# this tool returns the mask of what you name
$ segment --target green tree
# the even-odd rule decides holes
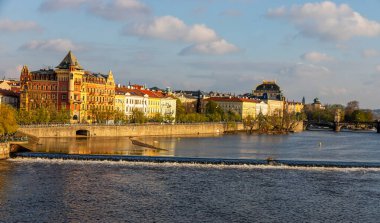
[[[354,112],[360,109],[359,104],[359,102],[357,101],[352,101],[348,102],[346,107],[345,110],[345,120],[348,121],[354,121],[355,118],[353,114]]]
[[[32,113],[32,112],[24,110],[20,110],[16,112],[16,119],[18,124],[23,125],[27,125],[35,123],[35,117]]]
[[[115,111],[114,114],[114,122],[118,124],[123,124],[127,122],[127,119],[125,114],[123,113],[125,112],[119,111]]]
[[[155,113],[157,114],[153,114],[155,115],[149,118],[149,122],[156,122],[160,123],[164,121],[164,117],[159,113]]]
[[[18,126],[16,118],[16,110],[10,106],[9,105],[1,104],[0,105],[0,136],[7,135],[17,132]]]
[[[305,106],[305,112],[306,116],[309,121],[328,122],[334,122],[335,116],[336,111],[338,110],[342,111],[344,110],[344,106],[343,105],[335,104],[333,105],[325,105],[325,109],[315,109],[311,106]],[[342,114],[342,117],[344,117],[344,114]]]
[[[44,107],[41,107],[35,110],[35,112],[36,122],[39,124],[45,124],[49,123],[50,119],[50,113],[48,109]]]
[[[225,112],[223,119],[226,121],[234,121],[232,122],[241,121],[242,119],[242,117],[240,115],[233,111],[229,110],[226,114]]]
[[[371,111],[369,110],[355,110],[351,115],[351,121],[356,122],[368,122],[373,121],[373,115]]]
[[[145,123],[147,120],[143,112],[135,108],[135,109],[132,110],[132,114],[130,118],[130,122],[133,123]]]
[[[218,122],[223,120],[224,116],[224,112],[217,103],[213,101],[209,101],[206,105],[206,116],[208,117],[209,121],[214,122]]]

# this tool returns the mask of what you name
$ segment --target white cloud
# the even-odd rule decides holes
[[[39,9],[44,12],[55,11],[66,9],[82,9],[86,12],[93,15],[101,17],[105,19],[112,20],[122,20],[128,18],[132,16],[141,15],[145,15],[150,13],[150,9],[144,4],[137,0],[46,0],[40,5]]]
[[[380,35],[380,23],[369,20],[353,10],[346,4],[337,5],[333,2],[327,1],[319,3],[307,3],[301,6],[297,5],[293,6],[289,9],[283,7],[269,10],[267,14],[269,17],[276,18],[282,18],[292,23],[300,32],[304,36],[317,38],[323,40],[347,40],[357,36],[374,37]]]
[[[29,31],[41,31],[42,29],[38,24],[32,21],[14,21],[7,19],[4,19],[0,20],[0,31],[3,32],[10,32]]]
[[[331,61],[334,59],[326,54],[317,52],[313,51],[315,52],[310,52],[306,53],[301,56],[302,59],[307,61],[310,62],[315,63]]]
[[[66,39],[52,39],[50,40],[33,40],[21,46],[20,49],[25,50],[39,50],[52,51],[65,52],[69,50],[79,50],[83,48],[79,46]]]
[[[217,35],[214,30],[209,28],[203,24],[197,24],[190,26],[186,24],[181,20],[175,17],[171,16],[162,16],[164,17],[159,17],[148,23],[135,24],[134,26],[125,30],[125,34],[135,35],[141,37],[155,38],[167,40],[171,40],[187,42],[192,42],[201,43],[209,41],[213,41],[218,39]]]
[[[221,55],[238,51],[237,47],[218,36],[216,32],[212,29],[203,24],[188,25],[178,18],[171,16],[164,16],[162,17],[158,17],[147,23],[136,24],[131,27],[127,27],[124,31],[124,34],[128,35],[132,35],[145,38],[153,38],[171,41],[176,41],[190,43],[194,44],[184,49],[180,53],[180,55],[199,54]]]
[[[362,57],[367,58],[376,57],[380,56],[380,55],[379,51],[372,49],[365,49],[367,50],[363,50],[362,53]]]
[[[229,43],[223,39],[222,39],[214,41],[205,43],[200,43],[192,45],[184,49],[180,52],[180,55],[201,54],[221,55],[236,52],[240,50],[235,46],[234,45]]]

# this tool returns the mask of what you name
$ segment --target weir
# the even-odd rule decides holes
[[[138,162],[167,163],[177,163],[200,164],[229,165],[262,165],[277,166],[300,167],[315,167],[338,168],[380,168],[380,162],[355,162],[321,161],[309,161],[287,160],[278,160],[268,159],[264,160],[254,159],[239,159],[217,158],[200,158],[178,157],[166,157],[144,156],[132,156],[110,155],[86,155],[66,154],[32,153],[16,153],[12,154],[12,158],[35,158],[52,159],[73,160],[96,161],[115,161]]]

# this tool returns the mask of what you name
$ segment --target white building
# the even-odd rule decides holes
[[[176,99],[175,99],[171,97],[162,97],[160,101],[160,110],[161,114],[164,118],[166,117],[170,117],[174,120],[175,120],[176,114]]]
[[[134,110],[137,110],[143,112],[145,116],[147,115],[148,111],[148,95],[146,94],[142,94],[141,92],[134,90],[129,90],[125,95],[125,113],[127,116],[131,116]]]
[[[145,116],[147,115],[148,111],[148,101],[149,95],[145,94],[138,89],[136,89],[130,86],[126,87],[120,87],[116,88],[115,105],[116,109],[122,111],[126,116],[130,117],[133,113],[134,110],[137,110],[143,112]]]
[[[256,118],[261,112],[261,114],[266,116],[268,113],[268,104],[263,101],[258,102],[260,103],[256,103]]]

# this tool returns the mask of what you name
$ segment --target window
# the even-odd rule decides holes
[[[66,100],[66,94],[62,94],[62,100]]]

